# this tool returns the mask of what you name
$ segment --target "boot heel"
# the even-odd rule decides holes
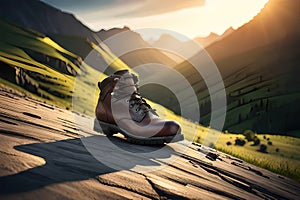
[[[118,131],[115,130],[107,124],[99,121],[96,118],[94,121],[94,131],[98,132],[102,132],[107,136],[112,136],[112,135],[117,133]]]

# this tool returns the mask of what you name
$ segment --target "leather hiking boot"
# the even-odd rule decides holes
[[[101,131],[109,136],[119,132],[130,142],[140,144],[161,144],[180,141],[184,138],[182,134],[180,125],[176,122],[162,119],[141,96],[138,91],[138,85],[137,87],[138,77],[126,70],[122,70],[116,72],[97,84],[101,92],[95,112],[96,116],[94,127],[95,131]]]

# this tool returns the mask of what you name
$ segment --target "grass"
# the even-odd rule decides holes
[[[215,149],[220,151],[231,155],[241,159],[245,161],[268,170],[281,175],[286,176],[300,182],[300,173],[299,169],[300,163],[300,139],[292,137],[286,136],[277,135],[259,134],[256,136],[260,139],[261,143],[267,145],[267,153],[258,152],[259,146],[251,146],[252,142],[248,142],[243,146],[234,145],[235,138],[240,138],[244,139],[244,135],[240,134],[221,133],[215,145]],[[198,143],[203,143],[206,137],[207,132],[203,132],[196,136]],[[226,142],[231,142],[233,145],[227,145]],[[272,145],[268,145],[268,141],[272,141]],[[280,151],[276,152],[277,147]]]
[[[229,148],[216,147],[216,149],[220,151],[241,159],[247,162],[263,168],[273,172],[293,179],[299,182],[300,182],[300,176],[299,167],[300,161],[298,160],[276,156],[271,155],[262,155],[262,153],[256,153],[256,151],[251,150],[249,151],[242,149],[243,147],[228,149]]]

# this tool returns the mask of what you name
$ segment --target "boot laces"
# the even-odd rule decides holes
[[[128,104],[129,102],[129,108],[131,109],[135,108],[136,113],[137,112],[141,110],[143,111],[143,113],[151,112],[156,115],[157,115],[156,110],[152,108],[151,107],[141,95],[138,91],[139,89],[139,85],[135,83],[136,84],[129,84],[119,79],[117,85],[114,90],[111,94],[116,100],[117,101],[126,98],[130,97],[129,98],[127,101]],[[126,89],[130,87],[134,87],[137,89],[133,93],[128,91],[128,90]]]

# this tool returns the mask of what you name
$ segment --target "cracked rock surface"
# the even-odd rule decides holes
[[[93,118],[74,112],[69,111],[34,100],[5,89],[0,89],[0,199],[299,199],[300,186],[297,182],[252,165],[228,155],[203,146],[191,143],[186,141],[167,145],[163,147],[144,146],[130,144],[120,137],[108,138],[102,134],[94,131],[92,127]]]

